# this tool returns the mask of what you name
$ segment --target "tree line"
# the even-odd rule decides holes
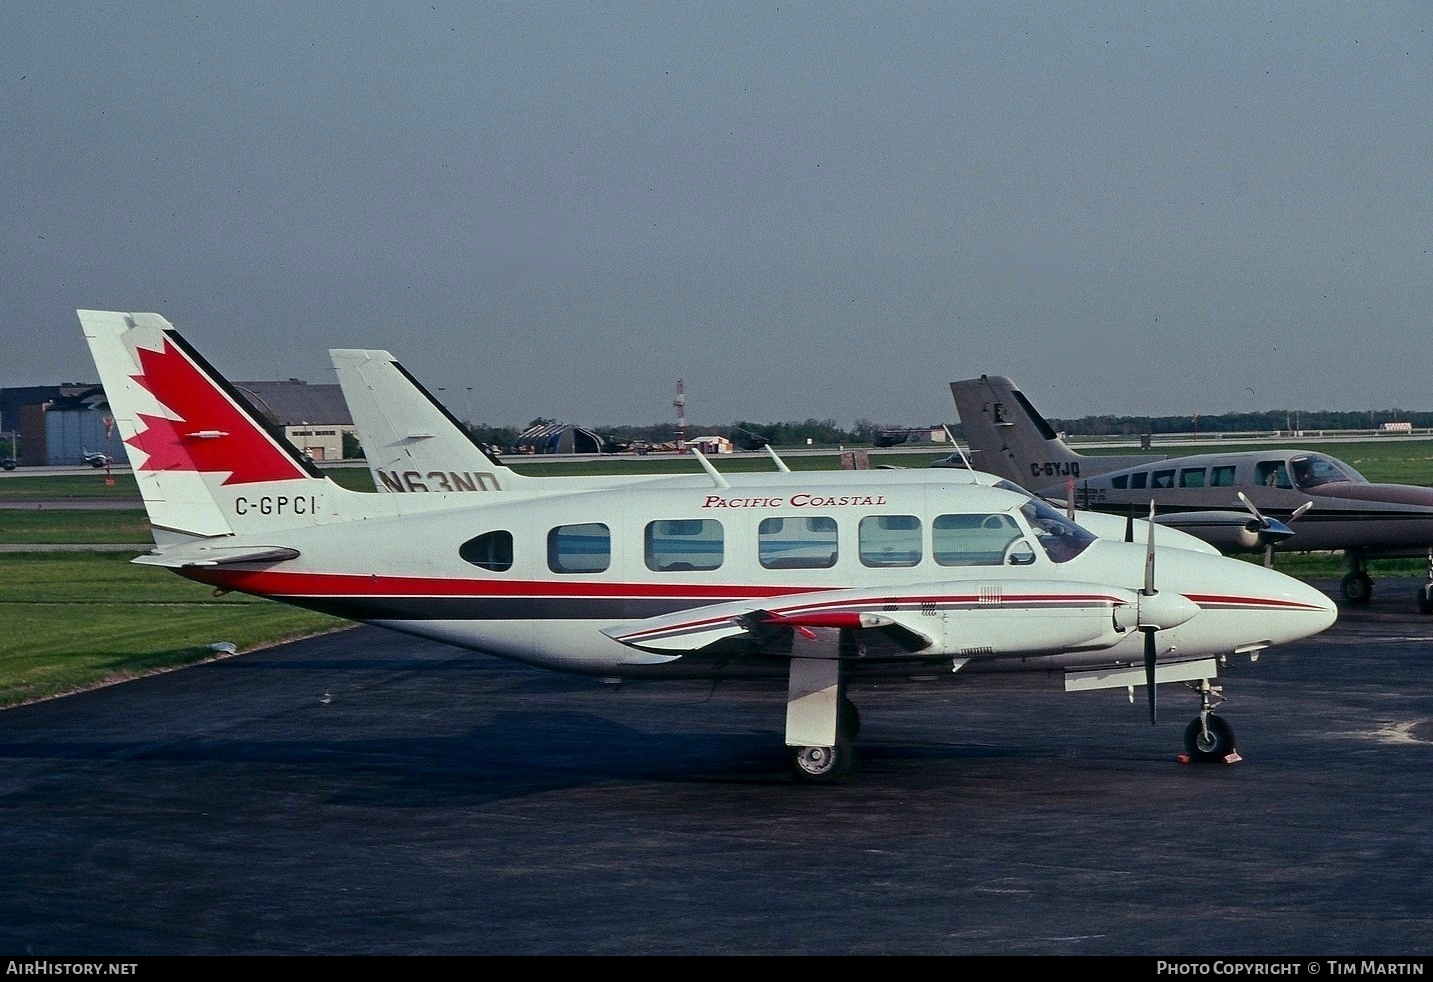
[[[1212,415],[1146,416],[1095,415],[1076,418],[1052,417],[1048,420],[1053,428],[1070,436],[1138,436],[1142,435],[1376,429],[1388,422],[1406,422],[1416,429],[1433,429],[1433,412],[1395,410],[1337,411],[1276,410]],[[758,423],[744,419],[727,425],[688,425],[686,437],[714,434],[727,438],[739,449],[755,450],[765,446],[893,446],[926,436],[930,428],[877,423],[868,419],[859,419],[848,429],[833,419],[813,420]],[[611,452],[619,452],[634,444],[662,445],[677,441],[674,422],[588,428],[599,434]],[[524,427],[467,424],[473,439],[500,452],[510,452],[521,431],[557,421],[540,417]],[[963,429],[957,422],[946,425],[956,439],[964,439]]]

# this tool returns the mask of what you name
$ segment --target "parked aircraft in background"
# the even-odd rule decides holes
[[[1419,610],[1433,614],[1433,487],[1371,483],[1349,464],[1328,455],[1303,449],[1275,449],[1192,455],[1172,458],[1145,455],[1140,458],[1081,455],[1070,448],[1006,376],[983,376],[950,383],[974,466],[1024,483],[1043,496],[1072,497],[1080,507],[1119,514],[1156,505],[1159,521],[1185,530],[1228,551],[1264,551],[1267,565],[1274,552],[1344,551],[1350,567],[1342,582],[1342,594],[1350,604],[1368,604],[1374,586],[1365,564],[1379,558],[1430,556],[1429,582],[1417,590]]]
[[[1202,552],[1097,538],[1039,499],[1014,489],[953,482],[936,470],[771,473],[740,487],[712,469],[700,485],[627,484],[562,493],[534,492],[527,481],[472,493],[382,494],[347,491],[322,476],[156,313],[78,312],[154,529],[155,549],[135,562],[163,567],[221,590],[237,590],[556,670],[614,679],[766,679],[786,691],[785,743],[798,778],[831,781],[847,771],[860,721],[849,693],[860,684],[893,678],[955,681],[983,672],[1057,672],[1070,690],[1148,685],[1152,719],[1158,682],[1185,681],[1201,697],[1200,713],[1186,728],[1186,748],[1193,760],[1237,760],[1231,729],[1213,710],[1222,697],[1214,684],[1221,663],[1317,633],[1333,623],[1337,610],[1321,592],[1273,570]]]

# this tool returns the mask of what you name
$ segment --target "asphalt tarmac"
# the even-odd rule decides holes
[[[803,787],[786,772],[779,693],[686,684],[602,685],[364,627],[0,713],[0,956],[321,955],[866,955],[1425,956],[1433,939],[1433,689],[1433,621],[1412,612],[1413,583],[1383,581],[1370,608],[1348,612],[1321,637],[1244,661],[1221,680],[1243,761],[1229,765],[1182,765],[1182,734],[1198,700],[1180,686],[1162,686],[1158,726],[1122,691],[1068,694],[1055,685],[898,686],[854,693],[863,716],[855,774],[839,787]]]

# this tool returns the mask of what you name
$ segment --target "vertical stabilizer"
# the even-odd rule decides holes
[[[239,518],[246,531],[313,523],[329,483],[284,439],[274,434],[248,403],[183,340],[166,319],[157,314],[80,310],[78,315],[158,542],[165,532],[202,537],[231,535]]]
[[[491,457],[444,407],[385,350],[331,349],[330,354],[378,492],[402,493],[423,492],[500,492],[512,490],[524,479]]]
[[[1039,490],[1063,484],[1070,478],[1087,477],[1162,458],[1158,455],[1114,456],[1084,456],[1072,450],[1008,377],[983,375],[978,378],[952,382],[950,386],[965,438],[972,451],[972,463],[978,469],[1006,478],[1024,487]]]

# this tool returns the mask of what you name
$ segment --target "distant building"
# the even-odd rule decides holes
[[[101,386],[94,383],[67,383],[49,386],[9,387],[0,392],[0,433],[16,435],[16,459],[21,466],[37,466],[49,464],[80,464],[86,452],[114,453],[108,446],[106,402]]]
[[[922,428],[888,428],[880,431],[873,440],[875,446],[886,448],[907,443],[945,443],[949,440],[945,426],[935,425]]]
[[[284,435],[292,444],[316,461],[343,459],[343,434],[357,434],[348,408],[338,384],[312,385],[302,380],[292,378],[285,381],[246,381],[233,383],[240,393],[273,424],[281,427]]]
[[[518,435],[511,449],[514,454],[551,454],[602,453],[604,448],[604,440],[593,431],[570,424],[552,422],[534,426]]]
[[[85,452],[103,452],[120,461],[126,459],[102,387],[96,384],[69,383],[56,386],[11,387],[0,391],[0,433],[16,432],[18,440],[17,461],[23,466],[82,464]],[[299,449],[307,452],[315,461],[343,459],[343,433],[356,433],[348,408],[338,384],[312,385],[297,379],[275,382],[240,382],[234,384],[244,398]]]
[[[733,445],[731,440],[718,435],[705,435],[689,438],[686,442],[688,446],[693,447],[705,455],[722,454],[729,454],[733,452]]]

